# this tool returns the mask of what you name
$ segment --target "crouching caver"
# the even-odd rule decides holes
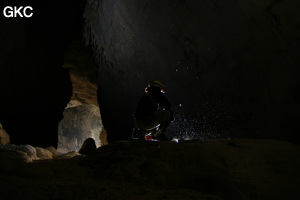
[[[135,128],[133,131],[132,136],[133,139],[148,140],[156,139],[161,140],[168,140],[164,133],[166,129],[170,123],[173,119],[173,112],[171,109],[171,104],[164,94],[166,90],[163,84],[160,81],[156,80],[150,82],[145,89],[145,93],[142,98],[141,98],[133,115],[134,116]]]

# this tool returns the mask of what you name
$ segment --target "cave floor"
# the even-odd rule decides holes
[[[71,199],[170,199],[255,199],[299,199],[300,171],[300,146],[281,141],[241,139],[239,140],[198,141],[181,143],[169,142],[146,142],[132,141],[116,142],[100,148],[86,156],[79,156],[68,159],[41,160],[30,163],[17,164],[19,166],[9,167],[0,173],[0,180],[1,199],[62,199],[66,200]]]

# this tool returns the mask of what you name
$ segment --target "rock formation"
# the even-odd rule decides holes
[[[54,158],[57,154],[57,149],[52,146],[48,147],[45,149],[49,150],[52,154]]]
[[[39,147],[35,147],[36,151],[36,154],[39,159],[51,159],[53,158],[53,154],[50,150]]]
[[[61,154],[56,156],[55,158],[58,159],[69,159],[74,157],[81,156],[81,154],[75,151],[70,151],[72,152],[69,152],[65,154]]]
[[[97,149],[96,147],[95,140],[92,138],[87,138],[84,142],[80,150],[79,151],[80,154],[86,155],[93,151]]]
[[[70,48],[65,57],[65,61],[64,68],[69,70],[72,83],[72,97],[65,109],[63,118],[59,124],[58,129],[58,153],[67,153],[73,151],[79,151],[84,141],[88,138],[92,138],[95,140],[97,148],[101,145],[100,136],[102,129],[102,124],[100,112],[97,100],[97,91],[95,67],[92,59],[86,47],[85,47],[79,42],[75,42]]]
[[[53,147],[48,149],[50,149],[50,150],[39,147],[34,147],[30,145],[19,145],[10,144],[6,145],[0,145],[0,160],[2,161],[7,160],[8,163],[13,162],[19,163],[30,162],[37,160],[52,159],[55,155],[56,157],[56,151]]]
[[[0,145],[0,161],[1,159],[0,171],[5,173],[6,172],[12,171],[17,169],[21,166],[19,165],[30,161],[28,158],[28,157],[25,152],[21,151],[14,150],[7,148],[10,145]]]
[[[104,127],[103,126],[101,133],[100,134],[100,138],[101,146],[107,145],[108,144],[107,137],[107,133]]]
[[[3,128],[2,124],[0,122],[0,145],[2,145],[9,144],[10,142],[10,137],[7,133]]]
[[[18,145],[11,144],[7,145],[0,145],[0,153],[1,160],[6,160],[7,157],[8,162],[31,162],[34,160],[38,159],[36,154],[36,150],[33,146],[29,145]]]
[[[185,129],[180,133],[175,128],[173,134],[206,133],[212,136],[220,134],[220,137],[236,136],[278,138],[294,141],[299,138],[297,134],[300,106],[299,102],[300,92],[300,63],[299,59],[300,31],[298,26],[300,18],[300,1],[296,0],[269,1],[238,1],[170,0],[163,1],[157,0],[133,0],[129,2],[121,0],[88,0],[84,15],[86,24],[85,37],[88,43],[94,45],[94,52],[98,56],[99,98],[103,122],[111,139],[123,138],[130,135],[130,131],[133,127],[131,114],[146,84],[150,80],[157,79],[163,81],[167,88],[167,94],[174,106],[175,110],[182,112],[182,116],[175,116],[175,124]]]

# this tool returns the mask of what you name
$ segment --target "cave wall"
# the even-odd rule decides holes
[[[98,92],[103,122],[107,129],[110,139],[128,138],[133,125],[131,115],[141,95],[146,84],[150,80],[157,79],[163,81],[167,88],[167,94],[177,112],[183,114],[174,121],[181,127],[188,126],[199,126],[198,133],[210,126],[210,134],[217,134],[229,130],[229,135],[236,131],[233,136],[248,137],[279,138],[292,141],[299,140],[296,131],[299,111],[300,83],[299,79],[300,13],[297,9],[300,5],[298,0],[268,0],[260,1],[250,0],[240,1],[230,0],[226,1],[212,0],[163,0],[131,0],[127,1],[117,0],[88,0],[85,10],[85,36],[87,43],[92,44],[98,61],[99,92]]]

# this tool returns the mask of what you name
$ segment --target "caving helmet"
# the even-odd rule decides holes
[[[156,87],[160,88],[162,93],[165,93],[166,91],[165,87],[160,81],[156,80],[149,82],[146,88],[145,87],[145,92],[148,92],[148,88],[152,87]]]

